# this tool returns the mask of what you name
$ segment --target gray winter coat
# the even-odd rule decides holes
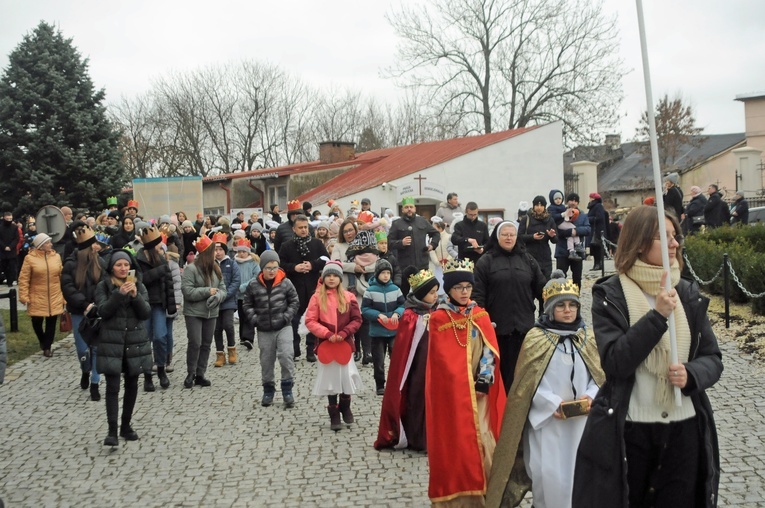
[[[108,275],[96,286],[95,303],[102,320],[97,359],[97,372],[106,375],[118,375],[124,372],[128,376],[137,376],[143,373],[150,373],[152,366],[152,347],[145,326],[144,321],[150,318],[151,312],[147,290],[140,281],[136,282],[138,292],[136,297],[121,294]],[[126,370],[123,369],[123,358],[126,359]]]
[[[193,263],[186,266],[182,275],[182,279],[181,288],[184,301],[183,312],[184,316],[197,317],[205,319],[210,319],[218,317],[220,305],[225,299],[227,294],[225,285],[223,279],[213,274],[212,285],[208,285],[199,271]],[[210,291],[211,287],[216,287],[218,290],[209,308],[207,303],[211,296]]]

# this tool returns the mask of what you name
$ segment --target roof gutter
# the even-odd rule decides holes
[[[260,189],[252,184],[252,180],[248,180],[247,183],[250,188],[260,195],[260,201],[259,203],[261,208],[265,208],[265,199],[264,192]]]
[[[231,209],[231,189],[227,187],[222,183],[219,183],[220,188],[222,188],[226,193],[226,213],[230,213]]]

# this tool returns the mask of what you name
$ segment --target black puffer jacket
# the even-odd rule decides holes
[[[75,275],[77,268],[77,249],[73,254],[65,261],[61,277],[61,282],[62,292],[66,302],[66,307],[67,311],[73,314],[84,314],[86,309],[91,303],[95,303],[95,293],[98,281],[93,282],[90,276],[86,277],[85,286],[81,291],[75,283]],[[102,279],[106,272],[106,261],[99,256],[98,260],[101,267]]]
[[[535,299],[541,298],[543,286],[548,281],[542,273],[536,260],[529,254],[521,241],[517,242],[511,252],[507,252],[496,243],[497,228],[491,234],[491,246],[488,252],[479,259],[474,271],[475,281],[472,297],[480,307],[486,309],[496,326],[496,335],[509,335],[515,330],[524,335],[535,323]]]
[[[539,217],[531,213],[521,220],[519,227],[518,237],[522,240],[526,247],[527,252],[537,261],[543,274],[548,279],[552,271],[552,255],[550,243],[557,244],[557,235],[550,237],[546,232],[551,229],[557,232],[555,221],[549,213],[545,212],[543,216]],[[544,233],[544,238],[537,240],[533,235],[537,233]]]
[[[300,303],[296,289],[283,270],[279,269],[271,287],[266,286],[262,272],[248,284],[243,301],[243,308],[246,320],[259,330],[266,331],[277,331],[289,325],[298,311]]]
[[[126,358],[126,375],[133,376],[151,372],[152,364],[152,347],[144,323],[151,316],[151,311],[146,288],[140,281],[135,283],[138,289],[136,297],[121,294],[116,286],[111,282],[111,277],[107,275],[96,287],[95,300],[102,321],[97,359],[97,371],[102,374],[113,375],[123,373],[123,357]]]
[[[149,260],[145,250],[141,250],[136,256],[137,262],[142,274],[142,281],[148,292],[150,306],[158,305],[165,309],[168,314],[176,314],[177,308],[171,271],[165,257],[159,256],[159,263],[155,267]]]
[[[667,322],[657,311],[651,311],[630,327],[628,317],[628,308],[618,275],[598,280],[593,289],[593,326],[606,381],[593,402],[580,443],[577,456],[572,500],[574,508],[625,507],[629,506],[624,429],[636,370],[667,330]],[[697,284],[681,279],[676,288],[686,314],[691,333],[690,356],[684,364],[688,373],[688,385],[682,390],[684,395],[691,397],[698,421],[702,445],[699,452],[698,506],[716,507],[719,478],[719,450],[712,409],[705,391],[717,382],[723,371],[721,356],[715,336],[706,314],[709,300],[700,295]],[[593,486],[593,478],[597,478],[597,487]]]

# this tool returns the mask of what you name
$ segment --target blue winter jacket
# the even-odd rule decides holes
[[[237,299],[241,301],[244,297],[247,286],[251,280],[254,280],[260,274],[261,270],[259,264],[251,257],[244,260],[237,258],[234,259],[240,271],[240,285],[238,289]]]
[[[224,310],[237,309],[237,295],[239,291],[241,280],[238,264],[232,260],[228,256],[218,262],[220,268],[223,276],[223,281],[226,287],[226,297],[220,306],[220,310]]]
[[[396,330],[389,330],[379,323],[378,317],[381,313],[390,318],[394,313],[398,313],[399,319],[403,315],[405,300],[404,296],[399,288],[391,280],[384,284],[380,283],[375,277],[372,277],[362,299],[361,309],[363,318],[367,320],[370,324],[369,336],[374,337],[392,337],[396,335]]]

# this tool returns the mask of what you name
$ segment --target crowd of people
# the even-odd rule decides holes
[[[184,388],[210,387],[216,379],[207,372],[215,340],[213,370],[238,363],[237,348],[259,349],[262,391],[260,406],[273,406],[277,395],[276,361],[283,408],[294,408],[295,363],[302,358],[316,364],[312,395],[326,398],[331,431],[353,424],[352,397],[365,389],[358,367],[371,364],[381,409],[375,449],[410,449],[427,453],[430,470],[429,497],[434,505],[516,506],[531,489],[536,507],[595,506],[715,506],[719,461],[713,415],[705,392],[722,374],[721,356],[706,314],[707,302],[696,285],[681,279],[680,221],[693,224],[688,208],[703,206],[694,196],[686,209],[674,207],[678,190],[670,177],[665,198],[671,272],[662,271],[657,209],[638,206],[624,220],[615,252],[603,240],[615,237],[600,194],[590,193],[587,213],[580,209],[580,195],[553,189],[535,197],[518,218],[482,221],[476,201],[462,206],[454,192],[430,219],[417,214],[414,197],[403,197],[399,217],[389,210],[378,216],[366,198],[345,213],[332,201],[326,214],[306,202],[289,201],[284,221],[276,204],[266,216],[206,217],[199,213],[194,223],[182,212],[151,219],[141,216],[133,199],[121,211],[113,197],[100,217],[75,217],[64,209],[68,233],[57,246],[31,222],[21,237],[16,226],[0,225],[0,251],[8,252],[8,241],[25,238],[29,246],[19,272],[10,257],[1,257],[9,284],[18,272],[19,300],[26,305],[44,355],[49,358],[57,320],[66,310],[72,318],[81,388],[98,402],[101,375],[106,379],[107,447],[139,438],[132,419],[142,376],[144,393],[168,388],[175,363],[173,321],[183,315],[187,336]],[[587,247],[597,269],[613,254],[617,274],[598,280],[593,289],[592,328],[581,314],[580,290]],[[674,326],[679,361],[671,361],[668,327]],[[97,341],[84,335],[95,319],[101,322]],[[120,378],[124,377],[123,411],[118,422]],[[745,221],[743,207],[733,216]]]

